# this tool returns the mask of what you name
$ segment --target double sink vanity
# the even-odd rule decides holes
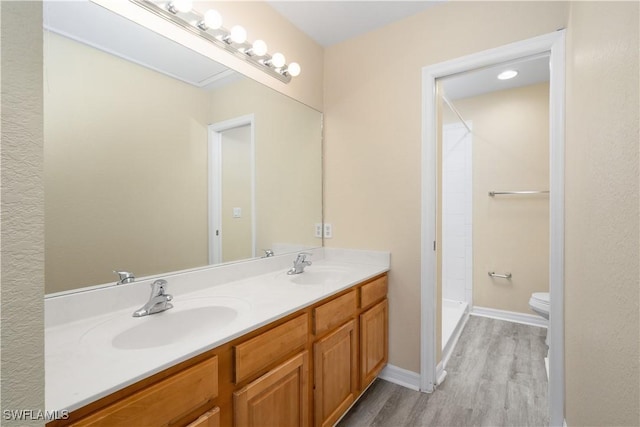
[[[141,317],[133,317],[132,313],[149,299],[149,286],[157,277],[132,283],[52,296],[46,299],[46,409],[65,416],[47,425],[105,426],[110,425],[188,425],[192,426],[333,425],[347,410],[386,364],[388,349],[388,314],[387,289],[388,253],[320,248],[311,251],[312,264],[299,274],[286,274],[296,254],[290,254],[165,275],[167,293],[172,295],[173,309]]]

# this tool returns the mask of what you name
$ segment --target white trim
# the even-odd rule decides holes
[[[251,202],[252,200],[251,212],[252,252],[251,257],[256,257],[256,225],[255,192],[255,114],[250,114],[208,125],[208,190],[209,264],[218,264],[222,262],[222,249],[221,236],[215,234],[213,230],[222,230],[222,222],[220,209],[221,205],[221,178],[222,164],[221,145],[223,132],[229,130],[243,126],[250,126]]]
[[[468,305],[461,319],[456,326],[456,327],[449,340],[442,350],[442,358],[441,362],[444,370],[448,362],[458,341],[467,322],[470,314]],[[438,385],[440,382],[438,380]]]
[[[436,79],[442,77],[520,58],[550,51],[551,70],[550,75],[550,271],[549,281],[551,311],[549,331],[551,352],[549,356],[550,362],[549,401],[551,426],[561,426],[564,418],[564,225],[564,143],[565,31],[555,32],[426,67],[422,71],[422,126],[421,247],[421,331],[420,382],[422,391],[432,391],[436,377],[436,300],[438,296],[436,290],[436,255],[433,248],[436,232],[436,214],[438,207],[436,203],[437,178],[436,157]]]
[[[390,382],[413,390],[420,391],[420,374],[393,365],[387,364],[380,373],[378,377]]]
[[[447,375],[447,371],[444,368],[444,364],[442,360],[441,362],[439,362],[436,368],[436,371],[437,385],[439,385],[443,383]]]
[[[470,314],[475,316],[484,317],[532,326],[547,328],[549,324],[547,320],[537,315],[522,313],[496,309],[483,307],[474,306],[472,309]]]

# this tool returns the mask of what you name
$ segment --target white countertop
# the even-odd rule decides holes
[[[173,277],[169,274],[163,276],[168,282],[168,293],[172,294],[174,308],[165,312],[139,318],[132,317],[132,312],[147,301],[150,280],[142,281],[134,287],[127,285],[55,297],[45,301],[46,322],[45,335],[45,406],[48,411],[74,410],[185,360],[214,348],[367,279],[389,270],[389,253],[322,249],[314,251],[314,262],[303,274],[336,269],[340,273],[335,280],[327,280],[323,285],[295,284],[297,276],[287,276],[284,262],[291,262],[293,255],[276,257],[272,260],[259,260],[229,265],[233,272],[225,271],[225,266],[183,273]],[[203,302],[230,307],[236,311],[229,310],[231,321],[219,328],[209,326],[175,332],[181,334],[180,339],[161,345],[150,347],[141,342],[140,348],[122,348],[114,338],[117,334],[148,322],[157,322],[161,331],[171,314],[195,305],[203,306]],[[231,277],[244,275],[239,271],[263,271],[274,269],[260,274],[228,280],[209,286],[205,284],[220,281],[217,276]],[[101,300],[112,309],[91,315],[91,304],[100,306]],[[116,292],[135,293],[135,300],[129,294],[116,296]]]

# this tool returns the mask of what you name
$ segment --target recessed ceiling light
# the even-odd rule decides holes
[[[497,76],[499,80],[506,80],[511,79],[517,76],[518,75],[518,71],[514,70],[508,70],[504,71]]]

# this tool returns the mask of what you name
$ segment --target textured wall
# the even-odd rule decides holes
[[[44,212],[42,166],[43,162],[42,87],[42,31],[40,25],[33,25],[42,21],[42,3],[26,2],[1,2],[0,45],[1,53],[1,84],[0,225],[1,316],[0,331],[2,341],[0,373],[1,381],[1,410],[37,410],[44,408],[44,339],[43,335],[44,255]],[[6,421],[3,414],[2,425],[41,425],[43,421]]]
[[[635,2],[620,3],[606,2],[574,2],[569,26],[566,163],[566,228],[565,331],[566,420],[569,426],[640,426],[639,279],[639,127],[639,4]]]
[[[325,215],[327,222],[333,223],[334,238],[328,243],[333,247],[390,250],[392,254],[389,295],[390,301],[390,363],[415,372],[419,372],[420,312],[420,270],[421,84],[422,67],[550,32],[567,25],[568,4],[561,2],[445,2],[424,12],[328,48],[325,57]]]

